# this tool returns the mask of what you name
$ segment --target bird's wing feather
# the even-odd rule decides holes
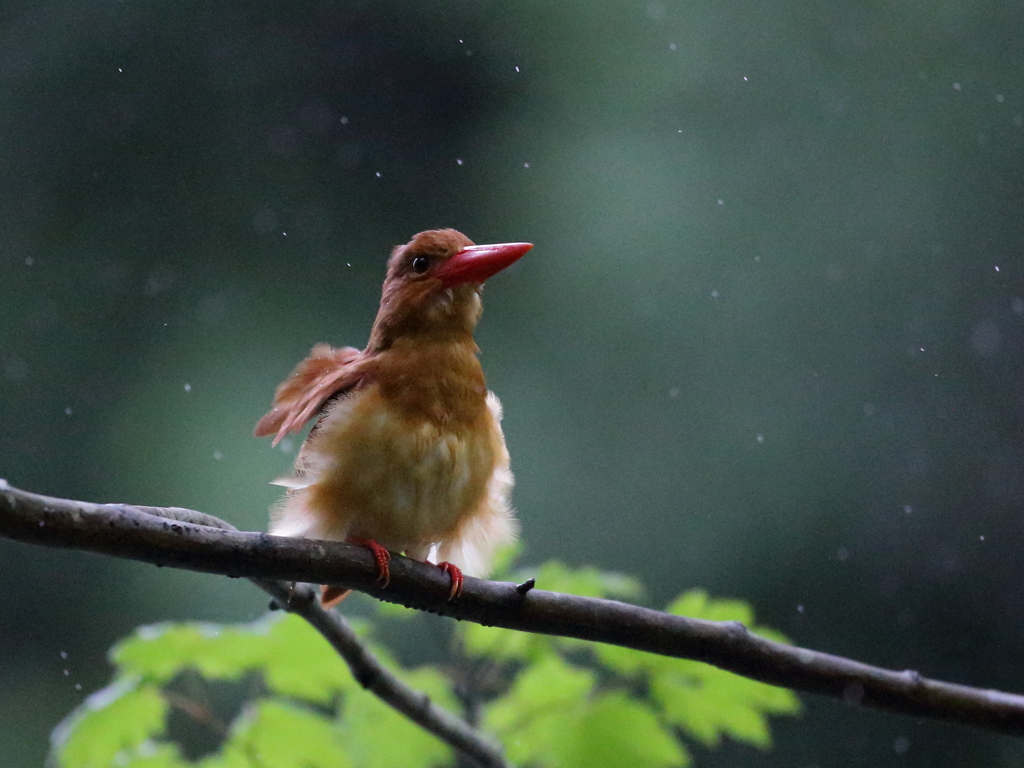
[[[299,363],[290,375],[276,390],[272,409],[259,420],[253,433],[258,437],[274,434],[274,446],[288,433],[299,431],[306,422],[315,415],[331,397],[357,386],[365,374],[363,352],[352,347],[333,348],[326,344],[316,344],[309,356]]]

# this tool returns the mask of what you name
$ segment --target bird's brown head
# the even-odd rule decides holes
[[[476,245],[462,233],[452,229],[422,231],[406,244],[395,248],[390,258],[379,311],[372,331],[369,348],[379,350],[386,349],[401,335],[428,335],[438,337],[471,335],[481,313],[480,292],[485,280],[513,263],[533,247],[528,243],[508,243],[489,245]]]

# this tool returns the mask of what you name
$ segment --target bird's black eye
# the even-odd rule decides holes
[[[413,271],[419,274],[425,273],[428,269],[430,265],[430,259],[425,256],[416,256],[412,262],[412,267]]]

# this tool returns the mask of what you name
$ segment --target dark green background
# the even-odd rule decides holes
[[[289,455],[249,436],[275,385],[315,341],[363,345],[376,308],[387,250],[425,227],[456,226],[476,241],[531,240],[536,250],[489,284],[479,340],[490,385],[503,398],[528,562],[554,558],[640,575],[655,606],[694,585],[752,601],[761,620],[809,647],[987,688],[1024,689],[1024,178],[1024,11],[1018,3],[803,0],[742,4],[718,2],[232,2],[6,2],[0,9],[0,476],[23,488],[83,499],[191,506],[260,531]],[[104,649],[139,623],[171,619],[246,620],[262,614],[265,597],[245,583],[0,541],[0,759],[13,768],[41,765],[50,727],[109,676]],[[1003,766],[1024,760],[1022,742],[806,698],[804,716],[775,722],[776,750],[767,754],[734,744],[696,757],[700,766]]]

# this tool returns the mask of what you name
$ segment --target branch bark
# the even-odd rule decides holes
[[[927,679],[913,670],[893,671],[828,654],[774,642],[749,633],[743,625],[690,619],[618,602],[526,589],[510,584],[467,578],[460,599],[448,603],[449,577],[434,567],[403,557],[392,558],[390,586],[382,590],[376,582],[376,567],[368,550],[343,543],[282,537],[223,529],[223,522],[192,510],[81,502],[47,497],[15,489],[0,479],[0,536],[29,543],[96,552],[160,565],[257,580],[261,587],[266,580],[331,584],[361,591],[377,598],[459,619],[507,628],[613,644],[644,651],[705,662],[766,683],[840,699],[847,703],[906,715],[950,721],[1012,736],[1024,736],[1024,696]]]

